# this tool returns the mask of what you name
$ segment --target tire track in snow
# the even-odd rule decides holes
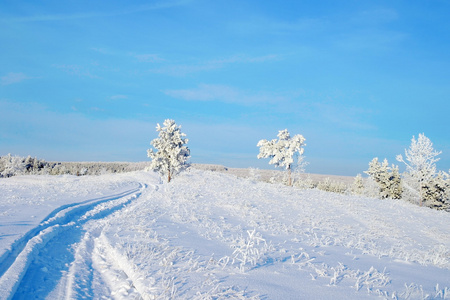
[[[16,258],[24,249],[27,243],[34,237],[39,235],[40,233],[48,228],[57,224],[68,223],[68,218],[75,212],[85,209],[90,205],[92,206],[103,202],[117,199],[128,195],[140,189],[136,188],[137,189],[130,190],[120,193],[108,196],[91,199],[84,201],[61,206],[52,211],[40,224],[29,231],[26,234],[11,245],[11,250],[4,253],[0,258],[0,278],[12,264]]]
[[[102,234],[105,224],[95,223],[93,228],[85,232],[81,240],[76,246],[74,258],[68,270],[60,282],[59,286],[50,297],[57,299],[77,299],[81,298],[94,299],[100,298],[105,295],[110,295],[115,299],[125,299],[129,298],[136,299],[142,299],[141,295],[134,285],[133,281],[128,274],[126,268],[121,268],[116,261],[115,249],[111,248],[104,244],[104,237]]]
[[[103,219],[102,222],[90,223],[84,235],[76,246],[74,259],[60,284],[58,291],[54,293],[53,298],[62,299],[87,298],[100,298],[105,295],[110,295],[115,299],[141,299],[142,295],[136,287],[132,277],[127,267],[120,263],[121,258],[107,240],[103,233],[105,226],[108,226],[108,219]],[[128,261],[126,265],[130,265]]]
[[[12,250],[2,258],[0,273],[0,299],[30,299],[30,295],[40,298],[44,298],[54,289],[56,284],[62,276],[62,271],[67,271],[69,264],[74,258],[70,245],[80,241],[83,233],[82,225],[89,221],[103,218],[122,208],[129,203],[140,196],[146,185],[139,184],[139,186],[124,192],[110,196],[92,199],[78,203],[62,206],[55,210],[38,226],[30,231],[21,239],[12,246]]]

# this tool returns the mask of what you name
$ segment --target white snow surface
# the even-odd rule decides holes
[[[96,176],[22,176],[0,179],[0,299],[373,299],[450,299],[450,214],[396,200],[383,200],[330,193],[317,190],[300,190],[290,187],[253,181],[217,172],[190,169],[166,183],[154,172],[137,172]]]

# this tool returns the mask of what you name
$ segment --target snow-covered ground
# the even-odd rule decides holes
[[[450,299],[450,214],[396,200],[382,200],[329,193],[318,190],[300,190],[285,186],[253,181],[221,173],[191,169],[177,176],[170,184],[162,183],[155,173],[141,172],[96,176],[25,176],[0,179],[0,299],[102,299],[368,299],[372,298],[403,299]]]

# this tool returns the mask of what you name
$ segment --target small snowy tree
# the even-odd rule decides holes
[[[365,173],[369,175],[372,180],[378,184],[379,188],[379,195],[382,199],[389,198],[396,199],[400,199],[402,194],[402,185],[400,175],[398,171],[398,166],[393,166],[389,167],[387,159],[384,159],[383,163],[379,163],[378,158],[374,158],[369,164],[369,169]]]
[[[300,165],[304,164],[303,157],[304,149],[303,147],[307,145],[304,143],[305,139],[302,135],[298,134],[292,137],[290,135],[287,129],[279,131],[278,136],[279,140],[274,139],[270,141],[264,139],[259,141],[257,145],[260,149],[260,152],[257,157],[258,159],[263,158],[271,158],[268,164],[273,164],[277,167],[283,168],[289,171],[289,185],[292,185],[291,175],[291,171],[295,165],[297,157],[297,161]]]
[[[163,176],[167,176],[169,183],[171,178],[182,170],[187,166],[187,161],[190,156],[190,150],[184,145],[188,143],[188,139],[184,138],[186,135],[180,131],[181,127],[176,124],[174,120],[168,119],[163,122],[164,127],[161,127],[158,123],[156,129],[159,133],[159,137],[153,140],[150,144],[157,150],[156,152],[152,149],[147,150],[148,155],[152,160],[149,168],[159,172]]]
[[[352,194],[357,195],[363,195],[365,190],[364,182],[362,177],[361,174],[357,174],[357,175],[354,179],[353,186],[352,184],[351,190]]]
[[[437,175],[431,179],[431,180],[428,184],[424,186],[423,197],[424,203],[428,206],[437,209],[448,209],[450,206],[450,176],[447,172],[439,171]]]
[[[407,192],[407,197],[413,202],[418,201],[422,207],[424,202],[428,202],[429,207],[438,204],[433,202],[445,202],[445,188],[448,175],[444,172],[437,174],[435,163],[440,159],[436,157],[442,152],[434,151],[432,141],[423,134],[419,134],[418,139],[412,138],[410,148],[405,150],[405,159],[401,154],[396,157],[399,162],[403,162],[406,166],[406,171],[403,175]],[[444,189],[443,191],[439,192],[440,189]]]

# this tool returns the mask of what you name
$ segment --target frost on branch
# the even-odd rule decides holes
[[[260,149],[260,153],[257,155],[258,159],[263,158],[271,158],[268,164],[273,164],[277,167],[283,168],[289,171],[289,185],[292,185],[291,178],[291,170],[296,163],[297,158],[297,165],[304,166],[303,156],[305,143],[304,145],[305,138],[299,134],[291,137],[287,129],[285,129],[278,132],[278,140],[274,139],[270,141],[264,139],[259,141],[257,145]]]
[[[405,184],[405,198],[410,201],[417,202],[421,205],[425,204],[428,206],[438,208],[445,208],[449,206],[450,181],[448,173],[442,172],[437,173],[436,167],[436,163],[440,159],[436,157],[442,152],[434,150],[432,142],[423,134],[419,134],[418,139],[412,138],[410,148],[405,150],[405,159],[401,154],[396,157],[398,161],[403,162],[406,166],[406,171],[403,176]]]
[[[157,150],[149,149],[147,150],[148,156],[152,159],[150,167],[152,169],[159,172],[163,176],[167,176],[169,183],[171,178],[189,165],[186,163],[190,156],[190,150],[184,145],[188,143],[188,139],[184,138],[186,135],[180,131],[181,127],[176,124],[174,120],[167,119],[163,123],[164,127],[161,127],[158,123],[156,129],[159,133],[159,137],[153,140],[150,144]]]

